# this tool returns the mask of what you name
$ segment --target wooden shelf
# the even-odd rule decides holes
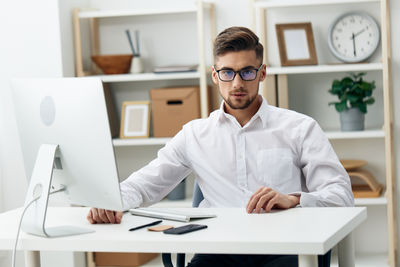
[[[106,75],[102,75],[84,76],[87,77],[95,77],[99,78],[104,82],[121,82],[144,81],[167,80],[175,80],[192,79],[196,79],[200,78],[200,73],[196,71],[197,72],[182,72],[168,73],[160,74],[152,73],[130,74],[122,74]]]
[[[363,64],[338,64],[326,65],[304,66],[282,67],[267,67],[267,75],[286,74],[293,74],[322,73],[343,72],[354,71],[352,72],[365,71],[382,71],[383,67],[382,63],[365,63]]]
[[[346,4],[357,3],[366,3],[375,2],[379,3],[381,1],[379,0],[270,0],[268,1],[263,1],[257,2],[255,3],[255,7],[262,8],[266,8],[287,7],[299,6],[326,5]]]
[[[117,147],[124,146],[140,146],[159,145],[164,145],[172,138],[145,138],[129,139],[125,139],[115,138],[117,139],[113,139],[113,145]]]
[[[376,138],[384,138],[386,133],[382,130],[365,130],[363,131],[353,131],[349,132],[335,131],[325,131],[326,136],[330,139],[332,140],[337,139],[355,139]]]
[[[124,10],[125,9],[117,10],[88,10],[79,12],[78,18],[107,18],[114,17],[133,16],[156,15],[163,15],[183,13],[196,13],[198,9],[194,6],[190,8],[182,8],[160,9],[146,9]]]
[[[379,197],[377,198],[355,198],[355,206],[374,206],[387,205],[387,199],[384,197]]]

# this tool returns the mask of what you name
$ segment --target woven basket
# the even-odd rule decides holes
[[[93,61],[105,74],[121,74],[128,73],[130,69],[131,62],[133,55],[131,54],[123,54],[121,55],[96,55],[91,57]]]

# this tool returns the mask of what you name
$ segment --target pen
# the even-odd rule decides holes
[[[162,222],[162,220],[158,220],[144,225],[139,226],[129,229],[129,231],[132,231],[144,228],[150,226],[156,225]]]

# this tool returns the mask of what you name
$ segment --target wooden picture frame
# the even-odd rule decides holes
[[[280,59],[282,67],[283,66],[316,65],[318,64],[314,40],[312,29],[312,25],[309,21],[308,23],[300,23],[280,24],[276,24],[276,31],[279,49]]]
[[[144,138],[149,137],[150,121],[150,101],[126,101],[128,102],[123,102],[122,107],[121,118],[120,137],[121,139],[130,138]]]

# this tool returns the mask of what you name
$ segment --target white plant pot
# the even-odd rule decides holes
[[[133,56],[132,59],[130,70],[131,73],[143,73],[144,70],[143,65],[142,58],[139,56]]]
[[[365,119],[364,113],[363,113],[358,109],[360,108],[350,108],[350,109],[340,112],[341,131],[363,131],[364,129],[364,117]]]

